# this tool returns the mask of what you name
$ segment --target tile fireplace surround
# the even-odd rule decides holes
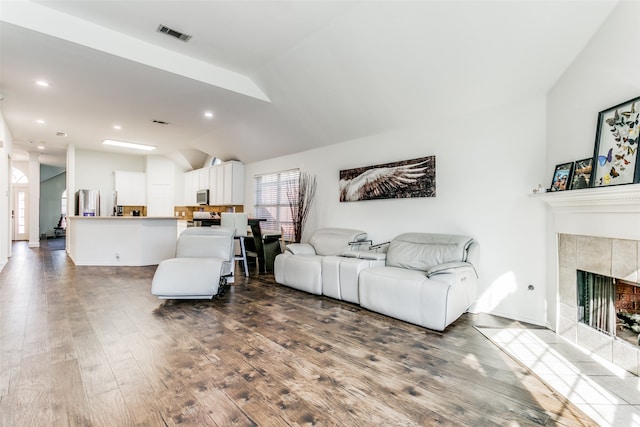
[[[634,282],[640,282],[640,184],[549,193],[533,196],[541,199],[552,208],[552,225],[548,228],[557,238],[557,256],[548,270],[557,272],[557,333],[567,340],[595,354],[636,375],[640,375],[640,347],[609,336],[577,321],[577,269]]]
[[[636,375],[640,374],[640,346],[634,346],[621,340],[611,337],[577,321],[577,269],[598,274],[637,282],[639,241],[564,234],[558,234],[558,294],[559,312],[558,333],[565,338]]]

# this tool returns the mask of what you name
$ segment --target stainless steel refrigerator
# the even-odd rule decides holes
[[[76,215],[81,216],[100,216],[100,194],[99,190],[92,190],[84,189],[76,191]]]

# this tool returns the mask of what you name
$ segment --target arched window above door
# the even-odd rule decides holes
[[[15,184],[26,184],[28,183],[28,179],[26,175],[23,172],[18,169],[14,167],[12,167],[12,183]]]

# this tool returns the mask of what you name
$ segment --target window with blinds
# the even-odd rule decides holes
[[[282,232],[284,239],[289,240],[294,237],[293,225],[290,202],[288,196],[293,188],[296,194],[299,183],[300,173],[300,169],[295,169],[269,174],[259,175],[254,177],[255,192],[255,217],[267,220],[261,224],[262,230]]]

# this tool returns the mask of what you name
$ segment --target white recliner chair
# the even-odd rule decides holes
[[[274,266],[274,275],[277,283],[318,295],[323,295],[323,259],[328,256],[337,255],[350,248],[350,243],[362,242],[366,240],[367,233],[359,230],[340,228],[323,228],[317,230],[312,236],[308,243],[293,243],[286,246],[285,252],[276,256]]]
[[[151,293],[162,299],[211,299],[215,296],[222,296],[228,288],[227,278],[233,274],[235,250],[234,241],[234,229],[218,227],[194,227],[183,231],[178,239],[176,247],[176,257],[163,261],[159,264],[152,281]]]

